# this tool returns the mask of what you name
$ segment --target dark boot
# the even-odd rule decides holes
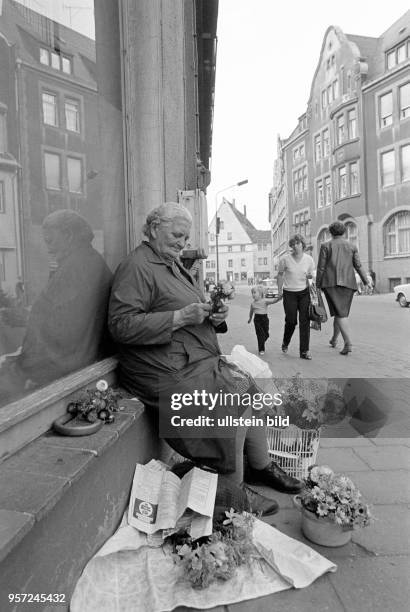
[[[266,468],[259,470],[252,468],[248,465],[245,475],[245,481],[249,484],[262,484],[286,493],[298,493],[303,488],[304,484],[303,482],[289,475],[274,462],[272,461]]]

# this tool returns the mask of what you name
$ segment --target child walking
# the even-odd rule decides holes
[[[269,320],[267,312],[268,306],[276,303],[281,300],[281,297],[270,299],[264,298],[264,294],[263,287],[253,287],[251,291],[253,299],[250,308],[248,323],[251,323],[253,316],[254,318],[254,323],[258,344],[258,350],[260,355],[265,354],[265,343],[269,337]]]

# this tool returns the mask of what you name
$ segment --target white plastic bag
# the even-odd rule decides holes
[[[243,370],[249,373],[254,378],[272,378],[272,372],[269,367],[268,364],[257,356],[247,351],[243,345],[235,345],[232,350],[231,354],[225,356],[228,362],[231,362],[237,365]]]

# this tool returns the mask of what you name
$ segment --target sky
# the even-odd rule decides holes
[[[207,191],[208,215],[210,221],[215,213],[217,192],[248,178],[248,184],[223,191],[218,197],[218,205],[224,196],[230,200],[234,198],[241,212],[246,203],[248,219],[259,229],[268,229],[268,195],[273,183],[273,166],[277,148],[277,136],[287,138],[296,126],[298,117],[305,112],[313,76],[317,66],[324,35],[329,25],[338,25],[345,33],[378,37],[409,9],[409,0],[392,0],[385,2],[362,0],[346,0],[340,1],[320,0],[219,0],[217,61],[211,169],[211,183]],[[17,0],[23,4],[89,36],[93,36],[93,0]]]
[[[344,0],[340,2],[325,0],[292,0],[288,1],[268,0],[219,0],[217,61],[211,169],[211,183],[207,191],[208,215],[212,220],[216,204],[216,192],[247,178],[249,184],[224,191],[218,197],[218,203],[225,197],[234,198],[240,210],[246,203],[248,219],[259,229],[268,229],[268,195],[273,183],[273,163],[276,155],[278,133],[282,138],[288,137],[297,124],[298,117],[305,112],[313,76],[317,66],[324,35],[329,25],[338,25],[345,33],[378,37],[410,8],[409,0],[391,0],[387,2],[360,0]]]

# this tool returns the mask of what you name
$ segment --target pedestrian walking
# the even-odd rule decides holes
[[[248,323],[251,323],[253,317],[258,346],[259,355],[265,354],[265,344],[269,336],[269,320],[267,312],[268,306],[277,303],[281,299],[280,297],[269,299],[264,297],[264,292],[263,287],[257,286],[252,288],[251,292],[253,300],[250,307]]]
[[[333,336],[329,342],[332,347],[336,347],[337,340],[340,332],[344,340],[344,346],[339,354],[346,355],[352,351],[352,344],[348,322],[348,318],[354,293],[358,290],[355,274],[357,274],[365,287],[368,279],[362,269],[357,247],[344,238],[346,228],[342,222],[336,221],[331,224],[328,229],[332,236],[331,240],[321,245],[318,262],[316,282],[317,287],[322,289],[325,294],[329,309],[330,315],[334,317]]]
[[[310,360],[312,357],[309,351],[310,331],[309,308],[310,298],[308,280],[314,276],[315,266],[313,258],[305,252],[306,248],[305,238],[301,234],[296,234],[290,238],[289,243],[292,252],[283,257],[279,262],[278,281],[279,296],[283,296],[283,303],[285,314],[285,325],[282,346],[282,351],[286,354],[299,317],[299,349],[301,358]]]

